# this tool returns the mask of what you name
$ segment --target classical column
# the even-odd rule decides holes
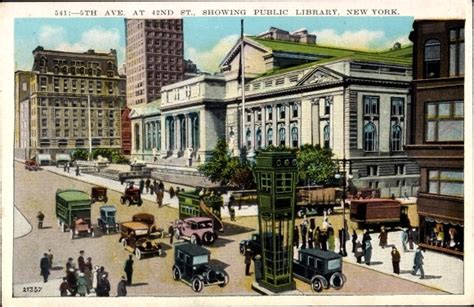
[[[174,116],[174,136],[173,134],[174,140],[174,146],[173,150],[174,156],[176,156],[177,157],[179,149],[179,136],[178,138],[179,130],[179,118],[178,116]]]
[[[266,147],[266,107],[268,106],[262,106],[261,111],[262,116],[261,125],[261,146],[262,148]]]
[[[285,104],[284,106],[285,110],[285,146],[289,148],[291,147],[290,140],[291,140],[290,137],[291,132],[290,129],[290,122],[291,108],[289,104]]]
[[[166,129],[166,126],[167,122],[166,118],[162,116],[162,118],[160,122],[161,130],[160,138],[161,146],[160,156],[163,157],[167,157],[167,133],[169,133],[168,129]]]
[[[186,135],[187,135],[186,139],[187,143],[186,148],[188,148],[193,147],[192,144],[192,118],[190,113],[187,113],[185,118],[186,122]],[[195,150],[194,148],[192,149]]]
[[[256,113],[256,109],[254,108],[255,109],[251,109],[251,145],[249,149],[248,149],[249,151],[254,150],[255,150],[256,146],[255,134],[256,130],[255,131]]]
[[[272,142],[273,146],[279,146],[277,145],[278,133],[278,117],[279,115],[277,111],[278,109],[276,105],[273,105],[272,108],[272,132],[273,130],[272,138]]]

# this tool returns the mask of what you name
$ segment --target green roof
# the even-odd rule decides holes
[[[59,196],[64,199],[64,200],[69,202],[82,201],[91,201],[90,197],[86,192],[78,190],[58,190],[57,192],[57,196]]]

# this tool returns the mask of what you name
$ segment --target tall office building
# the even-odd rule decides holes
[[[148,103],[160,98],[160,91],[162,86],[184,80],[185,64],[184,65],[183,27],[183,23],[182,19],[125,19],[126,31],[126,40],[127,94],[127,105],[129,106],[144,103]]]

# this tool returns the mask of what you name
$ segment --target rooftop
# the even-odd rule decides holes
[[[91,200],[89,194],[83,191],[70,189],[72,190],[58,190],[56,193],[57,196],[61,196],[64,200],[71,202],[78,201],[89,201]]]
[[[209,255],[210,251],[196,244],[187,243],[184,243],[180,244],[176,244],[175,246],[175,250],[179,250],[191,256]]]

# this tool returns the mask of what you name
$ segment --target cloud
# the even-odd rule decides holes
[[[317,35],[317,43],[323,45],[356,49],[382,49],[387,48],[388,44],[392,47],[395,41],[389,43],[385,35],[385,31],[364,29],[355,31],[345,31],[341,33],[337,33],[334,29],[324,29],[313,33]]]
[[[223,38],[215,45],[209,50],[198,50],[192,47],[187,48],[186,53],[188,58],[192,60],[198,67],[201,71],[215,72],[219,70],[218,66],[224,57],[234,45],[238,39],[240,35],[231,35]]]
[[[38,35],[38,40],[39,44],[47,48],[53,47],[56,46],[63,41],[64,41],[65,35],[66,37],[64,28],[60,27],[54,27],[46,25],[40,28]]]

